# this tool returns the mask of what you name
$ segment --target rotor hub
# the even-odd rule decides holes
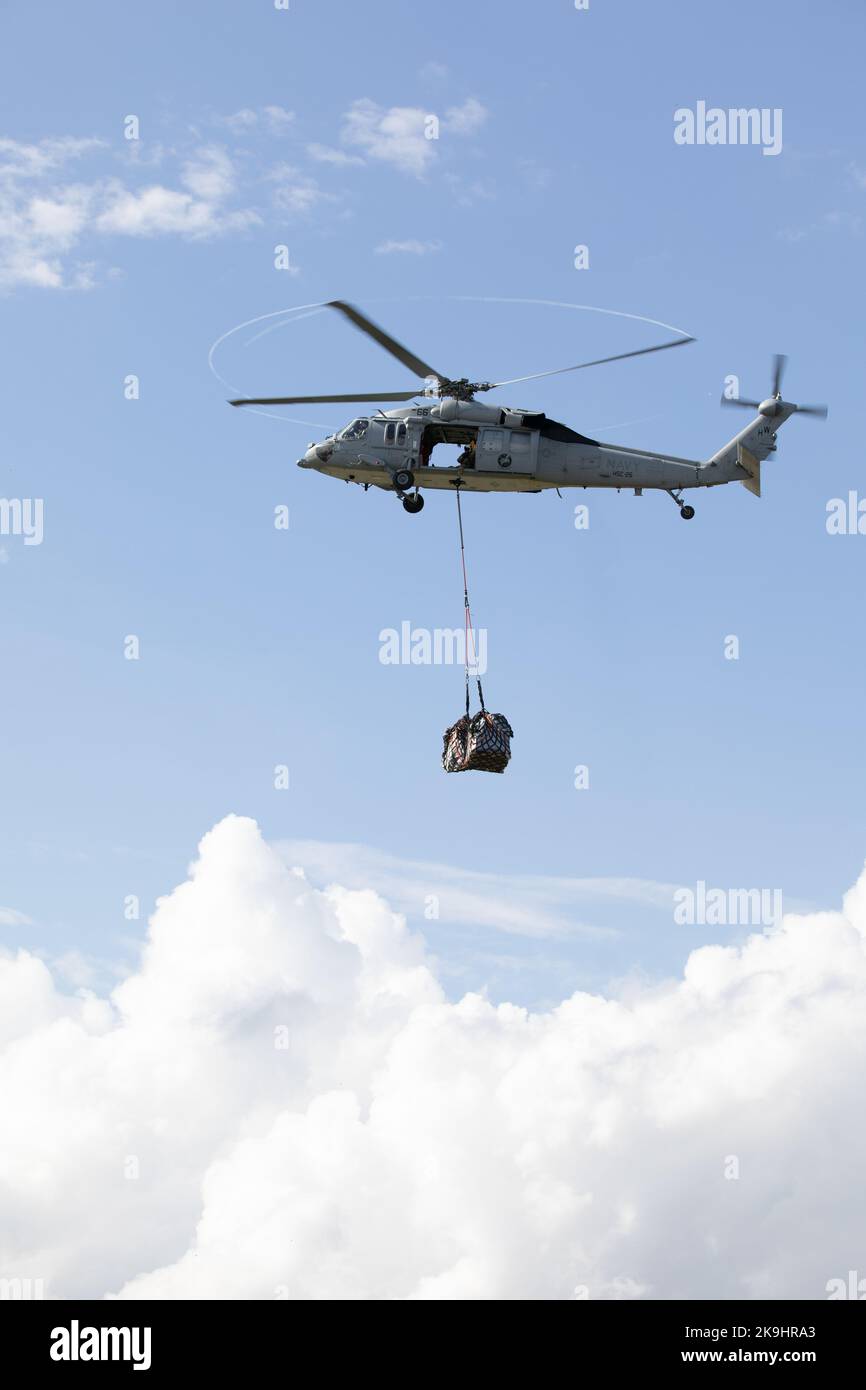
[[[477,392],[484,391],[491,389],[492,383],[482,382],[471,382],[467,378],[453,379],[439,378],[435,386],[435,393],[441,398],[451,398],[462,401],[471,401]]]

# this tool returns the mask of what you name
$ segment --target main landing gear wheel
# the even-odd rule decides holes
[[[414,474],[409,470],[405,469],[395,470],[393,477],[393,483],[396,490],[401,491],[406,491],[414,485]]]
[[[415,514],[421,511],[424,506],[424,499],[422,495],[418,494],[414,497],[404,497],[403,502],[404,510],[408,513]]]
[[[689,520],[693,518],[695,514],[695,508],[687,504],[681,507],[680,516],[685,520]]]

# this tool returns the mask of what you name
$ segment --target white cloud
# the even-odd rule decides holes
[[[424,174],[435,159],[436,140],[427,136],[429,114],[420,108],[408,107],[381,108],[375,101],[364,98],[354,102],[345,115],[342,133],[343,143],[363,151],[367,157],[388,163],[404,172],[420,176]]]
[[[235,187],[235,172],[233,164],[226,151],[217,147],[208,147],[197,152],[196,156],[185,163],[181,176],[182,183],[198,198],[214,204],[222,202],[230,196]]]
[[[217,118],[219,124],[238,132],[254,128],[258,123],[259,115],[256,110],[249,108],[242,108],[235,113]]]
[[[473,97],[469,97],[459,106],[452,107],[447,110],[443,124],[448,131],[461,135],[468,135],[475,134],[487,120],[489,113],[480,101]]]
[[[5,137],[0,139],[0,177],[39,177],[60,167],[70,160],[79,158],[96,149],[105,147],[106,141],[94,138],[56,137],[29,144]]]
[[[102,141],[61,137],[28,144],[5,138],[0,140],[0,290],[18,285],[25,285],[41,288],[60,288],[79,279],[85,270],[73,265],[68,276],[62,254],[74,246],[86,224],[92,197],[90,186],[81,183],[65,186],[49,182],[65,163],[77,160],[102,145]]]
[[[24,213],[29,232],[34,238],[43,239],[62,249],[74,244],[86,223],[92,199],[92,191],[86,187],[78,186],[58,190],[51,196],[43,197],[35,196],[29,200]]]
[[[403,253],[421,256],[441,249],[441,242],[435,241],[423,241],[416,239],[408,239],[404,240],[387,240],[375,247],[376,254],[384,254]]]
[[[227,152],[216,147],[203,147],[184,163],[180,177],[183,189],[175,189],[157,184],[134,190],[127,189],[116,180],[106,186],[103,209],[93,223],[97,230],[132,236],[147,236],[170,233],[196,238],[216,235],[227,230],[237,230],[261,220],[253,210],[227,210],[225,204],[235,190],[235,168]]]
[[[64,185],[53,182],[58,166],[102,144],[98,141],[54,139],[30,147],[11,141],[0,141],[0,237],[0,289],[24,285],[42,288],[91,288],[97,277],[96,261],[71,259],[86,237],[113,235],[146,236],[173,234],[189,238],[207,237],[247,227],[260,220],[256,211],[229,206],[237,182],[232,158],[225,150],[211,146],[193,150],[180,167],[178,188],[159,183],[136,188],[115,177]]]
[[[282,133],[295,123],[295,113],[278,105],[271,104],[264,107],[263,112],[265,121],[273,133]]]
[[[65,284],[64,269],[60,254],[74,246],[86,224],[92,200],[91,189],[82,185],[55,188],[50,194],[33,193],[31,183],[19,190],[11,180],[0,180],[0,285],[27,284],[42,288],[57,288]]]
[[[155,184],[134,192],[116,185],[108,194],[105,208],[96,219],[94,225],[97,231],[133,236],[149,236],[167,233],[174,233],[190,237],[211,236],[222,230],[258,220],[256,214],[248,213],[223,215],[213,203],[195,197],[190,193]]]
[[[15,909],[0,906],[0,926],[12,926],[12,927],[33,925],[31,919],[26,915]]]
[[[632,989],[626,1001],[578,993],[542,1015],[473,995],[447,1003],[420,940],[371,891],[315,890],[263,842],[251,821],[230,816],[205,837],[188,881],[158,903],[140,966],[107,1000],[59,992],[46,965],[28,952],[0,955],[0,1104],[5,1123],[0,1165],[1,1276],[44,1278],[49,1296],[242,1297],[443,1299],[568,1298],[583,1284],[594,1298],[815,1297],[862,1260],[858,1210],[866,1145],[861,1099],[866,1028],[866,874],[846,898],[843,910],[790,919],[738,948],[708,947],[692,953],[682,980]]]
[[[294,112],[274,103],[260,108],[243,108],[230,115],[217,118],[217,123],[227,127],[237,134],[248,131],[262,125],[273,134],[283,134],[294,124],[296,118]]]
[[[290,165],[282,164],[271,170],[267,176],[274,185],[273,202],[280,211],[293,215],[302,216],[309,214],[322,203],[332,203],[337,201],[337,196],[322,189],[316,180]]]
[[[49,259],[34,249],[23,247],[13,247],[4,252],[0,266],[0,289],[20,285],[38,288],[62,288],[64,284],[64,273],[62,263],[56,258]]]
[[[337,166],[364,165],[364,160],[359,156],[351,155],[346,152],[316,143],[307,145],[307,152],[309,156],[318,162],[330,164]]]
[[[475,97],[469,97],[461,105],[450,107],[440,122],[435,112],[417,107],[383,107],[369,98],[357,99],[344,115],[341,136],[343,145],[361,151],[365,158],[383,162],[405,173],[422,177],[436,162],[440,126],[446,133],[461,136],[474,134],[487,119],[488,111]],[[307,148],[313,158],[338,164],[347,162],[347,157],[339,158],[340,152],[321,145],[312,145]],[[356,163],[360,156],[349,156]]]

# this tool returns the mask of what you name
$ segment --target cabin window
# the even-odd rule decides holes
[[[482,433],[481,439],[483,450],[497,453],[503,450],[505,441],[504,432],[500,430],[486,429]]]
[[[404,421],[397,422],[391,421],[385,426],[384,435],[384,442],[386,446],[397,447],[405,447],[407,436],[407,427]]]

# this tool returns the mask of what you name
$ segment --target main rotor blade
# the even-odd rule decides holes
[[[438,372],[388,334],[351,304],[343,301],[329,301],[327,307],[333,307],[345,315],[356,327],[369,336],[399,361],[420,377],[442,377]]]
[[[423,387],[419,386],[413,390],[396,393],[364,393],[266,398],[245,398],[228,401],[233,406],[264,405],[286,405],[304,403],[322,404],[327,403],[373,402],[388,401],[408,401],[423,393]]]
[[[819,418],[826,419],[828,415],[828,407],[825,403],[818,405],[799,405],[796,407],[797,413],[802,413]]]
[[[731,397],[722,395],[720,402],[723,406],[731,406],[752,409],[758,409],[761,403],[747,398]]]
[[[771,395],[775,396],[780,394],[782,379],[784,375],[788,359],[785,354],[776,354],[774,357],[773,372],[773,383]]]
[[[687,344],[696,340],[692,337],[684,337],[679,339],[649,347],[581,363],[574,366],[537,373],[501,382],[489,384],[484,389],[488,390],[572,371],[638,356]]]

